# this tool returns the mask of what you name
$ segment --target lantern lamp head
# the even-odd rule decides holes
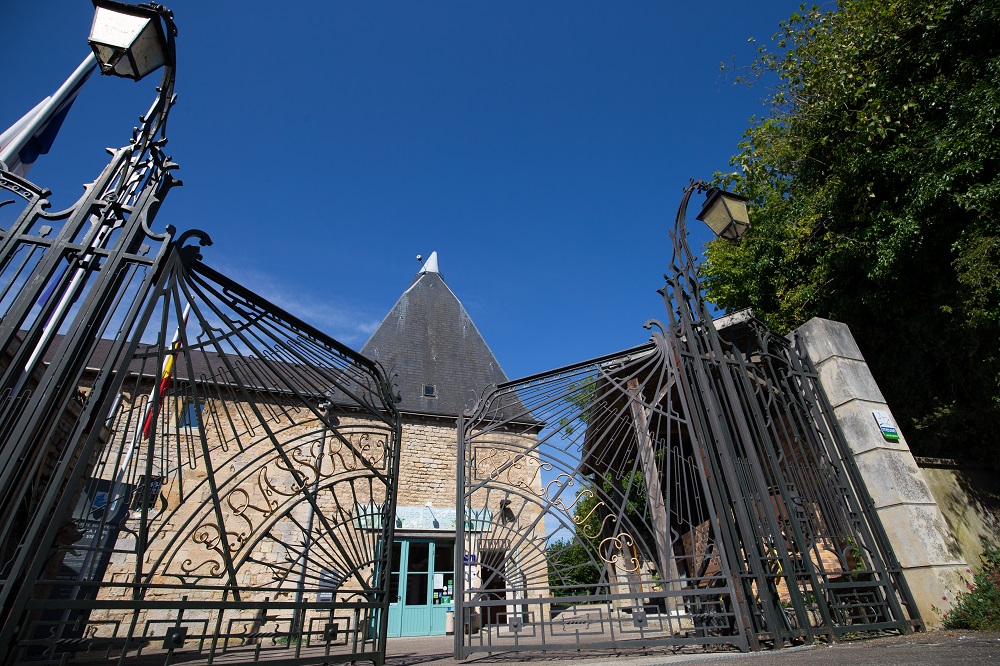
[[[95,14],[89,39],[102,73],[132,79],[137,81],[165,64],[173,65],[172,45],[168,42],[161,19],[161,8],[154,5],[136,6],[110,0],[94,0]]]
[[[749,217],[747,207],[747,198],[716,188],[712,188],[708,191],[706,200],[701,211],[696,219],[705,222],[717,236],[733,241],[737,241],[741,239],[750,227]]]

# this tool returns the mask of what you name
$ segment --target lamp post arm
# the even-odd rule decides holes
[[[174,88],[176,73],[176,52],[175,39],[177,35],[177,29],[173,19],[173,13],[161,5],[150,3],[145,5],[157,11],[164,24],[165,48],[165,60],[162,77],[157,90],[157,95],[147,114],[141,117],[141,126],[136,129],[132,142],[136,154],[143,155],[159,134],[161,142],[165,143],[166,123],[169,112],[175,101]]]
[[[125,148],[130,151],[129,157],[106,183],[101,198],[108,201],[116,201],[121,204],[131,205],[149,177],[164,177],[164,181],[170,180],[170,185],[181,184],[165,173],[177,166],[168,161],[161,149],[166,143],[166,124],[169,113],[175,101],[176,56],[175,41],[177,31],[172,12],[161,5],[150,3],[148,7],[155,9],[164,23],[165,47],[165,63],[155,99],[146,114],[140,117],[140,125],[134,129],[130,145]]]
[[[693,193],[708,191],[711,186],[707,181],[691,179],[689,185],[684,188],[683,195],[676,214],[674,226],[669,235],[672,242],[672,252],[670,264],[670,272],[684,283],[681,293],[685,294],[696,301],[695,311],[701,316],[704,310],[702,303],[697,265],[693,254],[687,241],[686,217],[688,204]]]

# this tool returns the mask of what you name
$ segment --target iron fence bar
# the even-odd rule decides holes
[[[675,369],[682,408],[686,408],[686,419],[688,436],[696,455],[696,460],[702,477],[701,481],[708,491],[709,513],[722,548],[718,550],[723,574],[726,578],[737,612],[736,618],[741,650],[760,649],[756,634],[753,630],[744,588],[735,568],[739,555],[731,545],[737,543],[736,533],[732,531],[732,521],[722,519],[721,506],[731,508],[732,504],[721,490],[716,480],[720,477],[715,459],[697,430],[697,424],[706,412],[697,410],[697,404],[689,384],[683,381],[681,375],[687,370],[681,366],[682,356],[676,346],[677,342],[672,334],[669,339],[661,338],[670,344],[667,357]],[[724,535],[729,532],[729,539]]]
[[[726,455],[722,447],[727,436],[719,427],[719,408],[712,393],[706,390],[696,392],[693,388],[685,387],[690,402],[689,412],[701,415],[697,422],[703,428],[695,439],[709,451],[708,459],[712,465],[712,477],[724,479],[721,487],[722,505],[732,511],[735,521],[729,539],[724,539],[723,547],[731,549],[732,562],[742,562],[740,569],[748,573],[750,579],[756,582],[759,590],[767,590],[769,585],[758,567],[750,567],[752,559],[748,549],[756,547],[755,531],[745,505],[740,496],[734,496],[733,492],[744,487],[736,474],[733,458]],[[685,363],[685,374],[694,386],[706,386],[707,378],[701,364],[691,360],[689,352],[681,351],[677,354]],[[752,594],[746,581],[746,574],[741,574],[735,598],[746,609],[745,614],[752,616],[749,611]],[[761,629],[748,626],[746,639],[753,650],[759,649],[757,634]],[[770,627],[777,627],[778,620],[775,614],[766,606],[764,610]],[[736,547],[741,544],[745,553],[742,557]],[[673,335],[671,341],[678,336]]]
[[[762,450],[768,471],[775,481],[774,485],[787,513],[793,513],[792,503],[786,494],[788,489],[792,487],[791,481],[785,475],[779,462],[774,440],[770,436],[770,431],[765,424],[759,403],[754,397],[751,389],[748,385],[751,371],[743,361],[741,355],[735,355],[733,363],[735,374],[741,381],[736,384],[742,395],[741,402],[748,417],[749,425],[754,428],[757,434],[755,442]],[[813,634],[811,625],[806,619],[805,601],[798,584],[799,571],[789,552],[786,559],[791,569],[786,577],[786,583],[789,593],[796,602],[793,606],[799,626],[806,629],[807,638],[811,638]],[[794,548],[799,553],[808,549],[806,540],[797,521],[791,514],[785,523],[786,529],[791,528]],[[804,567],[814,589],[820,589],[820,582],[811,559],[807,556],[798,560]],[[821,612],[827,625],[833,622],[823,598],[818,598]],[[773,536],[787,549],[784,532],[780,531]],[[772,506],[772,501],[768,497],[767,505]]]
[[[236,574],[236,567],[233,561],[233,553],[226,527],[226,519],[222,512],[223,500],[217,482],[210,448],[205,429],[198,427],[197,431],[202,453],[202,460],[206,470],[206,476],[212,501],[212,509],[217,521],[222,555],[229,580],[227,587],[231,589],[235,601],[240,601],[241,596]],[[180,293],[183,289],[181,275],[187,276],[190,264],[176,266],[179,272],[174,274],[175,287],[172,291],[178,295],[172,301],[179,305]],[[186,349],[190,346],[185,325],[179,328],[181,346]],[[199,325],[205,330],[205,323],[197,306],[193,305],[192,310]],[[194,371],[189,354],[184,354],[184,360],[188,367],[189,377],[193,377]],[[162,337],[166,327],[166,311],[170,298],[164,307],[164,321],[160,333]],[[188,303],[194,304],[193,294],[184,293]],[[141,578],[142,572],[138,569],[136,578]],[[224,357],[224,363],[229,363],[228,358]],[[269,432],[273,442],[274,434]],[[151,461],[147,456],[147,465]],[[152,570],[149,577],[154,575]]]
[[[36,446],[50,439],[57,416],[65,411],[69,395],[79,384],[79,378],[90,355],[89,350],[94,343],[93,336],[108,313],[108,297],[120,289],[125,276],[119,267],[127,265],[119,252],[111,258],[81,307],[77,321],[63,341],[9,435],[8,442],[17,442],[16,447],[4,447],[2,459],[4,466],[3,482],[12,486],[9,475],[17,468],[11,466],[12,459],[23,455],[29,442],[37,442]],[[122,234],[123,241],[118,245],[125,245],[129,238],[133,244],[144,238],[134,239],[135,234],[143,233],[136,220],[130,220]],[[40,462],[36,457],[35,470]]]
[[[252,399],[249,389],[239,378],[230,360],[216,343],[223,364],[227,366],[239,390],[246,400],[250,410],[256,415],[261,427],[272,441],[281,441],[268,424],[257,403]],[[208,478],[212,489],[221,536],[224,542],[223,550],[227,559],[227,567],[230,567],[231,549],[226,538],[225,521],[220,509],[222,500],[215,485],[213,474],[209,473]],[[288,471],[300,487],[306,487],[305,479],[295,466],[282,446],[277,446],[275,451],[285,464]],[[313,508],[321,525],[330,533],[334,531],[328,520],[316,504],[316,498],[306,493],[306,500]],[[218,308],[205,299],[216,315],[233,330],[237,328],[232,321]],[[210,465],[210,453],[204,432],[200,430],[205,465]],[[195,307],[194,311],[203,331],[210,331],[210,327],[203,317],[199,308]],[[254,348],[252,343],[242,332],[237,330],[236,337],[249,347]],[[335,545],[347,562],[351,559],[343,545],[335,541]],[[360,578],[360,572],[355,570],[350,573],[357,578],[358,584],[364,587],[366,582]],[[306,403],[306,396],[295,390],[296,397]],[[388,480],[373,468],[372,472],[379,475],[388,484]],[[345,438],[340,438],[342,442],[354,449]],[[234,568],[231,575],[235,576]]]
[[[454,554],[455,562],[455,579],[454,586],[455,613],[453,629],[454,636],[453,643],[454,659],[463,660],[470,654],[465,649],[465,619],[466,615],[465,586],[466,563],[465,558],[465,526],[467,511],[471,511],[471,494],[468,506],[466,498],[466,474],[469,457],[467,450],[466,417],[464,413],[458,416],[456,430],[457,443],[456,486],[456,528]]]

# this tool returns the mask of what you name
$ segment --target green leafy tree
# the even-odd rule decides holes
[[[739,75],[742,80],[769,88],[768,115],[753,119],[731,164],[738,169],[718,180],[751,198],[753,227],[741,245],[712,241],[703,270],[709,299],[726,309],[749,307],[782,333],[818,315],[848,323],[912,446],[917,454],[1000,460],[1000,448],[992,444],[1000,417],[1000,56],[1000,4],[994,0],[843,0],[835,10],[804,7],[782,24],[770,47],[758,48],[756,61]]]

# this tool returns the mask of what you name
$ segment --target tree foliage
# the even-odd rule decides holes
[[[768,89],[768,115],[752,120],[732,164],[738,170],[719,181],[752,199],[752,229],[741,245],[711,242],[703,270],[709,299],[727,309],[751,307],[777,330],[786,331],[817,315],[848,323],[916,454],[1000,460],[991,436],[1000,420],[1000,85],[1000,4],[994,0],[843,0],[835,10],[804,7],[781,26],[770,47],[759,47],[755,61],[740,78]]]
[[[641,471],[636,470],[623,474],[615,483],[615,478],[610,472],[594,478],[594,487],[582,490],[574,503],[574,537],[554,541],[547,547],[546,554],[549,570],[549,583],[555,597],[582,594],[600,594],[606,587],[599,585],[604,566],[600,552],[604,541],[609,535],[607,522],[608,517],[606,504],[609,500],[621,506],[626,532],[639,542],[645,544],[646,552],[655,552],[655,541],[651,531],[647,514],[647,490]],[[591,586],[589,590],[582,587],[574,589],[558,589],[564,585]],[[610,530],[618,530],[617,517],[611,517]]]

